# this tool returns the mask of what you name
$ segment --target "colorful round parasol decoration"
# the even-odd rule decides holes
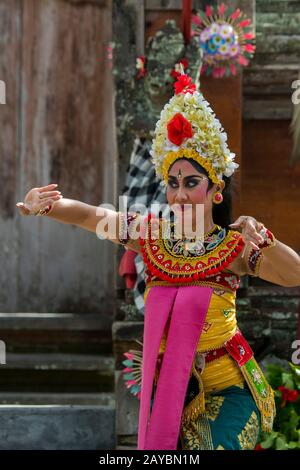
[[[199,44],[202,49],[204,54],[201,74],[218,78],[227,77],[231,75],[235,75],[240,67],[248,65],[255,52],[255,35],[250,19],[246,18],[240,9],[234,9],[226,6],[223,2],[220,6],[207,6],[205,12],[201,11],[192,16],[192,35],[199,38]]]

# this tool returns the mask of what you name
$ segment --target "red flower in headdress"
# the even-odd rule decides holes
[[[167,125],[168,137],[169,141],[173,143],[179,147],[185,139],[190,138],[193,136],[192,127],[190,123],[181,113],[176,113]]]
[[[196,85],[192,83],[192,78],[187,75],[183,74],[178,77],[177,82],[174,83],[175,93],[175,94],[184,93],[184,94],[189,93],[193,94],[196,90]]]

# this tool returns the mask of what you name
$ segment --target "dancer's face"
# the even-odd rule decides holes
[[[168,178],[167,195],[168,204],[176,208],[174,211],[177,215],[186,213],[192,209],[192,220],[194,225],[196,218],[196,209],[199,204],[203,205],[204,217],[211,216],[212,212],[212,197],[218,186],[214,184],[210,189],[208,189],[209,181],[207,176],[197,171],[189,161],[179,159],[174,163],[169,172]]]

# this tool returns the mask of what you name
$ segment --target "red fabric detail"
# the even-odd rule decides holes
[[[121,259],[119,266],[119,274],[120,276],[125,278],[126,288],[129,289],[133,289],[134,286],[136,281],[137,276],[136,269],[134,261],[137,254],[135,251],[130,250],[126,250]]]
[[[227,351],[240,367],[244,365],[247,361],[251,359],[253,355],[253,352],[250,346],[242,334],[238,329],[234,336],[223,345]]]
[[[222,347],[223,348],[216,349],[208,352],[205,356],[205,362],[208,363],[221,357],[227,354],[227,352],[226,348]]]

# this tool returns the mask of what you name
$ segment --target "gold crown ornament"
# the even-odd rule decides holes
[[[196,85],[192,83],[192,79],[187,75],[182,73],[174,84],[175,94],[164,107],[156,126],[151,152],[152,160],[155,166],[157,176],[167,184],[170,166],[179,158],[191,158],[200,164],[207,171],[212,182],[217,184],[222,180],[224,175],[230,177],[239,166],[234,160],[235,154],[230,151],[227,144],[227,135],[220,122],[216,117],[208,102],[204,98],[201,92],[196,89]]]

